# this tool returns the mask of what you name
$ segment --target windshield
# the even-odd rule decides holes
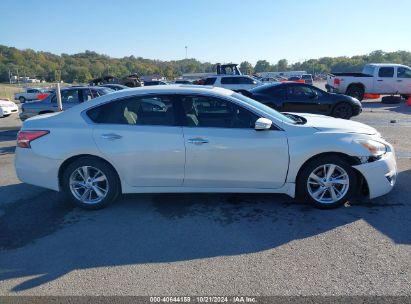
[[[281,121],[286,123],[295,124],[295,120],[292,119],[286,116],[267,106],[255,100],[238,93],[233,93],[231,96],[241,101],[245,102],[258,109],[272,116]]]

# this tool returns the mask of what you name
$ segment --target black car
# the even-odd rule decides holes
[[[331,116],[339,118],[349,119],[353,116],[359,115],[362,110],[362,105],[358,100],[352,97],[340,94],[336,94],[328,93],[314,86],[302,83],[274,83],[261,86],[251,89],[246,95],[281,112],[292,112],[313,113]]]
[[[117,91],[125,89],[129,89],[130,88],[124,85],[116,84],[101,84],[103,85],[99,85],[99,87],[104,87],[109,88],[113,90]]]

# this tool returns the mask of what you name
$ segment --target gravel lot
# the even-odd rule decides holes
[[[383,105],[378,102],[364,102],[364,113],[354,119],[376,127],[397,149],[399,173],[397,187],[389,194],[371,201],[360,200],[338,210],[325,211],[317,210],[282,195],[177,195],[128,195],[102,211],[86,212],[72,207],[57,193],[21,183],[16,178],[13,166],[16,131],[20,124],[16,116],[0,119],[0,294],[59,295],[254,295],[411,295],[411,138],[411,108],[403,103],[399,105]]]

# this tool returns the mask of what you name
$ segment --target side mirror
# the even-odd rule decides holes
[[[255,123],[255,130],[259,131],[264,130],[268,130],[270,129],[272,125],[272,121],[266,118],[259,118]]]

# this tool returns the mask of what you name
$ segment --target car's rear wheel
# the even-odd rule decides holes
[[[26,101],[25,97],[22,96],[20,97],[19,98],[20,103],[25,103]]]
[[[351,105],[347,103],[338,103],[333,110],[332,115],[334,117],[338,118],[349,119],[351,118],[353,114],[353,110]]]
[[[297,179],[297,195],[303,200],[310,203],[316,207],[324,209],[331,209],[342,205],[346,202],[356,193],[357,177],[356,173],[349,163],[336,156],[324,156],[309,161],[301,170]]]
[[[62,187],[64,192],[76,205],[86,209],[100,209],[106,206],[113,201],[120,194],[120,184],[114,169],[109,165],[103,161],[92,157],[85,157],[79,159],[68,165],[63,174]]]

